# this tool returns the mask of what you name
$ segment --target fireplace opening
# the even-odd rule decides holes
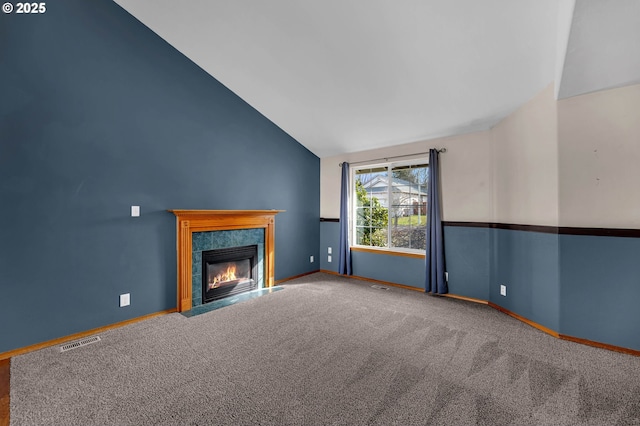
[[[257,289],[257,245],[246,246],[202,251],[202,302],[205,303]]]

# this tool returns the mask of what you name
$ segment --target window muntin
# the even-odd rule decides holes
[[[356,246],[376,247],[414,251],[425,251],[426,247],[425,235],[427,194],[429,171],[427,161],[422,160],[409,163],[390,163],[373,166],[357,167],[353,169],[353,192],[352,240]]]

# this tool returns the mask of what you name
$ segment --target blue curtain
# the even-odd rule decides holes
[[[426,241],[426,276],[425,291],[438,294],[444,294],[448,292],[448,287],[445,278],[444,245],[443,230],[441,220],[440,191],[439,174],[439,155],[437,149],[430,149],[429,154],[429,180],[427,202],[428,207],[427,214]]]
[[[341,274],[352,275],[351,255],[349,241],[349,181],[350,177],[349,166],[348,162],[342,162],[342,169],[341,193],[340,200],[340,229],[339,252],[339,267],[338,272]]]

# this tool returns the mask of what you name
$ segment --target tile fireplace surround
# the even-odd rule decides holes
[[[274,257],[275,215],[283,210],[168,210],[176,216],[177,246],[177,273],[178,277],[177,298],[177,309],[179,313],[190,310],[192,306],[192,233],[197,232],[264,228],[264,288],[272,287],[274,283]]]

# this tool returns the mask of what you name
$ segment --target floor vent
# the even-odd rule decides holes
[[[379,285],[372,285],[371,287],[375,289],[384,290],[389,290],[389,287],[387,287]]]
[[[65,352],[69,350],[95,343],[101,340],[99,336],[95,336],[73,342],[65,344],[60,347],[60,352]]]

